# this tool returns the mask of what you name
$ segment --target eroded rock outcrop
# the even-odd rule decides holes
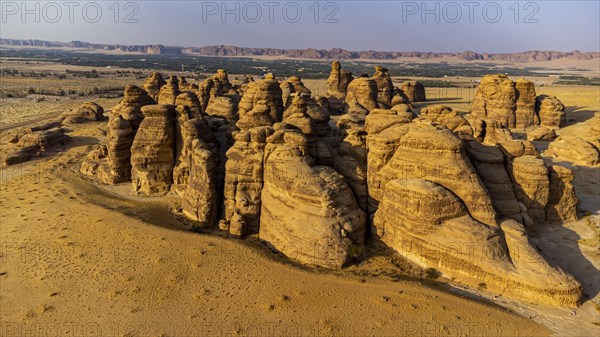
[[[432,267],[447,275],[470,285],[485,285],[488,290],[536,302],[573,306],[577,304],[582,293],[581,285],[571,276],[549,265],[528,241],[524,227],[513,220],[506,220],[497,225],[489,225],[476,220],[469,213],[464,201],[442,184],[423,179],[395,179],[389,181],[386,185],[382,200],[373,220],[377,233],[382,240],[410,260],[425,267]]]
[[[161,87],[159,92],[157,104],[175,104],[177,96],[181,93],[178,86],[178,80],[176,76],[171,76],[166,82],[166,84]]]
[[[539,118],[539,124],[550,129],[557,129],[566,125],[565,107],[560,100],[553,96],[543,95],[537,96],[536,104],[536,108]]]
[[[574,136],[560,136],[549,144],[548,148],[543,155],[563,160],[569,161],[576,164],[590,166],[600,165],[600,151],[591,143],[581,138]]]
[[[161,73],[157,72],[152,72],[147,78],[144,83],[142,87],[154,101],[158,101],[159,93],[162,86],[166,84],[166,82],[163,77]]]
[[[98,178],[103,182],[109,184],[114,184],[131,181],[131,148],[134,140],[135,134],[130,122],[124,119],[121,115],[113,114],[109,121],[107,129],[107,161],[99,165],[98,172]]]
[[[133,185],[135,191],[141,193],[148,195],[159,195],[166,194],[170,189],[172,182],[172,172],[175,161],[175,151],[174,147],[175,137],[174,121],[175,117],[175,107],[172,105],[150,105],[142,107],[142,112],[144,118],[137,132],[131,148],[131,178]]]
[[[198,222],[195,226],[202,228],[209,228],[213,227],[217,220],[218,202],[219,202],[218,191],[218,185],[216,181],[216,166],[214,153],[210,149],[201,139],[194,139],[190,150],[191,163],[189,184],[188,184],[182,199],[182,210],[185,215]]]
[[[354,78],[351,73],[341,69],[341,65],[339,61],[332,61],[332,68],[329,76],[327,80],[327,97],[332,108],[331,113],[338,113],[342,111],[344,107],[343,101],[345,100],[347,88],[349,84]]]
[[[349,114],[354,114],[367,115],[370,111],[379,107],[377,100],[378,92],[376,82],[366,77],[358,77],[348,84],[347,91],[345,98],[345,112]]]
[[[227,152],[227,160],[225,166],[224,207],[224,217],[230,223],[235,214],[244,221],[244,234],[258,232],[260,222],[261,194],[263,186],[264,158],[267,139],[273,132],[272,127],[257,127],[235,133],[235,143]]]
[[[304,263],[333,268],[338,268],[363,251],[366,218],[364,212],[359,209],[348,186],[341,175],[331,168],[322,166],[313,166],[313,161],[306,151],[306,139],[299,132],[279,131],[269,138],[269,148],[265,164],[264,184],[262,195],[260,238],[266,241],[289,257]]]
[[[401,87],[402,91],[408,98],[411,103],[416,102],[422,102],[426,101],[426,97],[425,88],[423,84],[419,82],[415,81],[404,81]]]
[[[90,121],[100,121],[105,120],[103,107],[94,102],[86,102],[81,106],[77,109],[63,113],[60,118],[64,118],[62,124],[68,125],[69,124],[73,124],[82,123]]]
[[[156,104],[156,102],[150,97],[146,91],[134,85],[126,85],[123,98],[111,111],[112,115],[119,115],[124,119],[130,122],[134,131],[136,131],[144,117],[141,112],[141,108],[147,105]]]
[[[264,126],[271,126],[273,123],[282,121],[283,109],[282,92],[278,81],[274,79],[272,75],[268,74],[264,79],[250,83],[239,104],[239,119],[235,125],[242,130],[247,130],[253,127]]]
[[[371,79],[375,81],[378,93],[377,96],[377,100],[380,107],[386,109],[391,107],[392,101],[392,96],[394,92],[394,87],[391,78],[388,73],[388,69],[378,65],[375,69],[375,73]]]

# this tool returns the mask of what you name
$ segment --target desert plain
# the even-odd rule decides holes
[[[72,141],[27,162],[2,167],[0,194],[1,219],[0,316],[3,336],[195,336],[199,335],[238,336],[591,336],[600,334],[600,166],[581,165],[559,157],[544,159],[568,166],[574,172],[573,186],[579,202],[577,220],[543,224],[530,242],[550,264],[571,274],[582,285],[583,295],[577,307],[565,307],[521,301],[486,289],[485,285],[475,288],[446,277],[433,274],[385,247],[369,246],[366,257],[337,270],[299,264],[261,241],[256,234],[237,241],[218,231],[192,231],[192,222],[182,214],[176,196],[138,197],[129,184],[98,185],[80,174],[81,163],[94,146],[106,141],[106,121],[67,125],[66,130]],[[2,92],[26,95],[2,95],[0,126],[1,157],[5,158],[14,147],[9,140],[24,129],[43,124],[92,100],[108,111],[121,101],[123,88],[130,83],[141,87],[152,70],[186,77],[191,74],[153,69],[80,67],[42,62],[25,62],[11,59],[2,63],[3,68],[40,72],[101,71],[100,78],[44,78],[2,76]],[[536,83],[536,93],[557,96],[565,106],[566,122],[555,134],[596,137],[592,131],[600,122],[600,90],[598,86],[556,84],[551,77],[524,77]],[[456,81],[474,85],[466,87],[426,87],[427,101],[412,104],[413,112],[440,103],[462,113],[469,113],[481,77],[459,77]],[[317,95],[326,93],[326,76],[321,79],[303,79],[304,85]],[[66,91],[65,95],[40,94],[40,89]],[[409,80],[455,81],[445,78],[413,77]],[[240,83],[245,74],[228,74],[233,83]],[[548,148],[548,141],[533,142],[540,152]],[[408,78],[391,76],[395,86]],[[118,75],[116,71],[132,71],[126,75]],[[97,94],[105,90],[116,96]],[[332,115],[332,124],[340,117]]]

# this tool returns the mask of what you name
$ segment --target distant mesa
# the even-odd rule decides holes
[[[39,40],[25,40],[0,38],[0,45],[18,47],[52,48],[57,49],[66,48],[79,50],[103,52],[116,52],[153,55],[186,55],[209,56],[224,56],[228,57],[243,56],[249,57],[262,56],[313,59],[328,59],[350,60],[354,59],[389,60],[411,58],[428,60],[437,58],[448,57],[466,61],[498,61],[522,63],[548,61],[560,59],[582,60],[600,59],[600,52],[587,52],[573,51],[569,52],[551,51],[529,51],[513,53],[479,53],[471,51],[452,53],[441,53],[412,51],[406,52],[378,51],[350,51],[338,48],[326,50],[313,48],[303,49],[254,48],[220,45],[197,47],[180,47],[157,45],[132,45],[98,44],[79,41],[65,42],[59,42]]]

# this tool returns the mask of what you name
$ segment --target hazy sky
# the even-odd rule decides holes
[[[413,50],[443,52],[471,50],[479,52],[509,52],[531,50],[600,51],[600,1],[520,1],[516,7],[513,1],[319,1],[213,1],[120,1],[117,7],[114,1],[31,1],[22,6],[22,1],[2,1],[0,36],[4,38],[35,39],[62,41],[77,40],[100,43],[139,44],[157,44],[187,46],[223,44],[252,47],[295,48],[342,48],[352,50],[409,51]]]

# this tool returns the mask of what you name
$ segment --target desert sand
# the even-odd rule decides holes
[[[581,307],[574,309],[528,304],[482,290],[477,291],[447,279],[431,281],[422,278],[422,271],[393,254],[378,252],[365,261],[339,271],[303,266],[266,247],[253,236],[239,241],[212,234],[193,233],[189,222],[180,212],[176,200],[166,197],[137,198],[129,186],[97,186],[78,173],[80,163],[93,146],[105,138],[106,123],[93,122],[69,127],[67,132],[74,142],[30,162],[2,169],[0,236],[2,240],[0,279],[2,335],[87,335],[136,336],[229,335],[290,336],[417,335],[584,336],[600,333],[599,231],[600,173],[597,168],[572,166],[576,177],[573,183],[585,215],[581,220],[544,227],[534,241],[544,257],[573,275],[582,283],[584,294]],[[10,136],[22,128],[33,126],[81,104],[84,100],[34,102],[30,99],[10,98],[3,102],[0,141],[5,144]],[[560,130],[559,135],[584,133],[600,107],[597,87],[549,86],[538,88],[538,93],[558,95],[565,104],[569,126]],[[434,95],[438,89],[429,88],[427,94],[432,100],[414,105],[421,108],[433,103],[447,105],[466,112],[473,97],[470,91]],[[325,81],[305,81],[306,85],[316,94]],[[116,104],[118,99],[97,100],[106,109]]]

